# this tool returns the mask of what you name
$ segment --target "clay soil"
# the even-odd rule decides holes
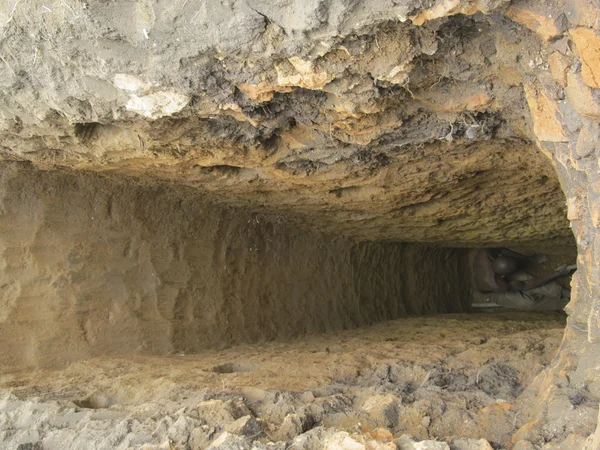
[[[164,448],[205,448],[237,419],[250,415],[256,428],[249,439],[257,444],[277,441],[282,449],[305,436],[331,428],[368,432],[380,428],[388,431],[379,435],[383,440],[408,434],[420,439],[438,439],[450,442],[459,437],[485,438],[496,448],[505,448],[511,436],[528,418],[519,404],[518,397],[538,373],[551,363],[560,343],[566,317],[558,313],[539,314],[503,313],[499,314],[460,314],[401,319],[355,330],[346,330],[292,340],[241,346],[189,355],[183,354],[127,358],[96,358],[76,363],[59,370],[30,370],[0,375],[0,447],[9,449],[28,442],[43,442],[45,448],[137,448],[143,444],[168,445]]]

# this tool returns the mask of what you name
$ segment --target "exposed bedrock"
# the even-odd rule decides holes
[[[460,297],[462,286],[451,285],[406,285],[398,273],[425,258],[435,274],[446,254],[458,271],[461,252],[416,246],[465,247],[504,245],[555,248],[577,242],[578,264],[563,345],[551,368],[540,375],[521,399],[534,407],[521,416],[514,442],[561,443],[576,433],[591,450],[600,447],[600,432],[578,428],[572,389],[586,391],[596,402],[600,395],[600,238],[598,142],[600,130],[600,12],[597,0],[551,1],[454,0],[188,1],[61,1],[50,5],[34,0],[5,2],[0,8],[0,154],[3,161],[2,274],[4,284],[0,317],[31,321],[21,334],[11,331],[11,364],[44,362],[43,339],[63,339],[65,357],[80,358],[110,347],[112,341],[94,340],[125,314],[135,318],[122,332],[136,337],[114,348],[144,351],[144,344],[165,351],[194,349],[221,341],[234,344],[232,329],[249,339],[276,337],[331,327],[356,326],[400,314],[449,310],[459,303],[438,300],[444,289]],[[224,328],[204,333],[197,325],[200,311]],[[122,286],[112,293],[126,309],[116,311],[113,300],[84,302],[106,296],[106,285]],[[33,317],[46,314],[56,320],[52,328],[34,326]],[[271,301],[280,309],[281,330],[268,327],[278,310],[261,307]],[[259,253],[276,248],[277,257],[258,259]],[[114,267],[125,274],[112,284]],[[293,302],[291,287],[305,293]],[[266,313],[266,327],[256,326]]]
[[[531,120],[522,82],[533,71],[529,63],[546,64],[547,52],[533,33],[492,8],[503,2],[435,6],[419,14],[420,2],[282,2],[280,7],[261,2],[214,2],[196,2],[81,3],[53,8],[35,2],[19,3],[4,30],[3,98],[0,107],[0,153],[4,159],[28,160],[42,168],[70,167],[170,180],[176,183],[218,192],[234,205],[302,215],[299,222],[324,230],[361,239],[424,242],[474,246],[568,237],[564,198],[550,161],[535,146]]]

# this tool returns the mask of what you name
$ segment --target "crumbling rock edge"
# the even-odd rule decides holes
[[[257,204],[272,204],[281,211],[290,206],[285,199],[321,184],[334,199],[345,199],[341,205],[329,207],[332,229],[346,219],[346,206],[358,198],[359,211],[364,213],[369,238],[410,236],[415,240],[435,240],[435,235],[410,235],[424,217],[435,228],[436,193],[421,192],[402,206],[393,221],[418,215],[413,227],[384,235],[385,224],[364,205],[378,198],[381,179],[394,176],[386,171],[390,158],[407,153],[434,159],[439,144],[485,148],[488,142],[535,144],[553,163],[567,201],[567,214],[578,248],[578,264],[563,345],[554,364],[532,384],[529,394],[544,406],[567,398],[565,386],[583,388],[600,398],[599,353],[595,350],[600,338],[600,257],[597,141],[600,110],[598,95],[600,75],[598,5],[588,1],[512,2],[437,1],[432,4],[369,2],[276,3],[271,7],[261,1],[226,3],[195,11],[191,3],[141,3],[117,9],[90,2],[50,7],[38,2],[15,2],[1,11],[2,31],[2,133],[0,140],[2,159],[32,161],[41,168],[65,167],[157,176],[189,184],[211,186],[247,205],[257,201],[245,186],[252,179],[264,185]],[[542,406],[539,417],[519,430],[519,437],[535,439],[542,427],[562,427],[562,415]],[[462,244],[493,243],[499,240],[481,224]],[[495,47],[468,48],[480,32],[499,37]],[[306,195],[297,205],[309,212],[323,197]],[[552,236],[565,236],[566,226],[550,219]],[[600,433],[587,437],[585,449],[598,448]],[[555,185],[549,205],[556,207],[560,195]],[[465,59],[451,53],[465,45]],[[487,73],[499,74],[491,85]],[[417,136],[409,134],[413,129],[426,130]],[[376,59],[383,46],[385,59]],[[510,228],[514,216],[502,224]],[[451,32],[463,30],[458,39]],[[417,175],[413,185],[423,184]],[[386,212],[399,208],[393,203]]]

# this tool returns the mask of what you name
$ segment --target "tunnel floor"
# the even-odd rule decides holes
[[[527,412],[521,409],[519,397],[536,375],[551,363],[560,343],[566,316],[559,313],[513,313],[503,312],[406,318],[363,328],[307,336],[302,338],[186,354],[123,358],[94,358],[57,370],[28,370],[0,375],[0,413],[4,430],[0,430],[2,448],[34,441],[44,434],[44,449],[63,448],[131,448],[205,448],[225,430],[231,432],[230,438],[241,439],[237,448],[278,448],[290,439],[301,448],[311,448],[310,439],[316,439],[323,445],[322,434],[334,430],[377,442],[383,449],[387,442],[412,436],[417,440],[440,439],[449,442],[457,438],[485,438],[496,448],[504,448],[513,433],[529,420]]]

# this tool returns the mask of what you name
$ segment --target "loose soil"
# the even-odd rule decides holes
[[[486,438],[497,448],[502,448],[521,424],[523,415],[517,397],[539,372],[550,363],[560,343],[565,321],[562,314],[501,313],[497,314],[461,314],[401,319],[363,328],[310,336],[301,339],[242,346],[190,355],[174,354],[159,357],[97,358],[72,364],[61,370],[30,370],[0,375],[0,386],[4,400],[0,401],[0,442],[18,444],[33,436],[50,449],[60,439],[64,448],[102,448],[110,441],[113,448],[136,448],[133,442],[160,444],[168,440],[179,448],[206,448],[231,422],[248,415],[258,422],[257,434],[250,440],[290,442],[299,435],[321,427],[348,430],[385,428],[396,437],[409,433],[419,439],[438,438],[449,442],[458,437]]]

